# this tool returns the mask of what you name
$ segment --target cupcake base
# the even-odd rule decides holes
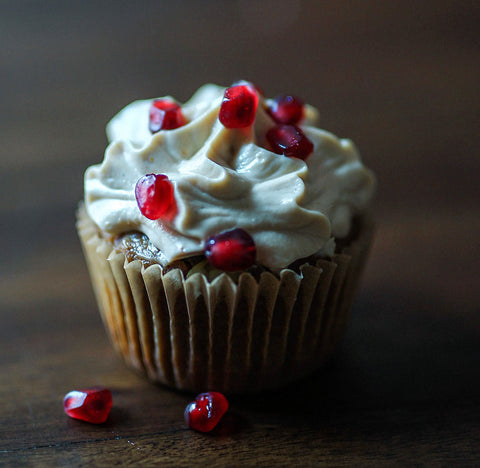
[[[344,334],[352,301],[367,255],[373,232],[373,223],[369,217],[361,217],[355,238],[330,260],[321,259],[301,266],[298,273],[290,269],[283,269],[278,276],[264,271],[258,279],[247,273],[242,273],[235,282],[225,273],[210,282],[203,274],[196,273],[186,278],[181,269],[175,268],[164,273],[158,264],[146,266],[139,260],[129,261],[123,253],[116,251],[112,242],[102,237],[82,206],[77,215],[77,228],[86,258],[99,308],[106,328],[115,347],[129,366],[147,375],[149,379],[177,389],[199,392],[214,390],[226,393],[246,393],[278,388],[319,368],[332,352]]]

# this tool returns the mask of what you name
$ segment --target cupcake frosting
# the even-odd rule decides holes
[[[125,108],[106,126],[110,143],[102,163],[88,168],[85,177],[85,203],[88,214],[100,229],[111,235],[118,235],[131,231],[141,231],[161,252],[160,262],[165,265],[175,260],[203,253],[206,239],[228,230],[241,227],[254,239],[257,253],[257,262],[274,270],[278,270],[301,258],[320,252],[331,253],[333,239],[348,236],[353,216],[365,210],[374,191],[375,177],[362,163],[354,145],[349,139],[339,139],[330,133],[315,127],[319,114],[313,107],[305,105],[303,119],[297,124],[313,144],[313,150],[305,160],[274,153],[266,137],[267,131],[276,124],[267,111],[269,101],[260,96],[254,123],[246,128],[227,128],[219,121],[219,112],[226,88],[205,84],[181,109],[187,123],[181,127],[152,134],[149,129],[149,110],[153,100],[136,101]],[[141,213],[135,195],[136,181],[147,174],[165,174],[173,185],[177,213],[171,218],[149,219]]]

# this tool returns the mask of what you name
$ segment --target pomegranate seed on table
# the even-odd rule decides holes
[[[254,121],[258,104],[258,95],[254,87],[250,84],[241,84],[230,87],[226,89],[219,113],[219,120],[225,127],[231,129],[249,127]]]
[[[168,216],[175,208],[174,190],[172,184],[166,175],[160,174],[147,174],[139,179],[136,184],[135,191],[135,195],[139,209],[143,215],[149,219],[154,220],[161,218],[163,216]]]
[[[275,97],[267,108],[267,112],[278,124],[296,124],[300,122],[304,115],[304,104],[302,100],[295,96],[289,95],[280,95]]]
[[[205,255],[210,264],[218,269],[226,271],[232,271],[243,270],[250,267],[255,261],[256,249],[253,239],[246,231],[240,228],[235,229],[223,232],[209,238],[205,244]]]
[[[207,392],[198,395],[195,400],[187,405],[184,414],[186,424],[192,429],[202,432],[208,432],[213,430],[228,409],[229,404],[224,395],[218,392]]]
[[[67,415],[73,418],[96,424],[105,422],[112,406],[112,396],[109,389],[102,387],[94,387],[89,389],[79,390],[74,390],[66,394],[63,401],[64,410]]]
[[[300,128],[294,125],[277,125],[269,130],[266,135],[266,137],[272,148],[273,152],[284,155],[288,157],[293,157],[304,160],[310,155],[313,150],[313,144],[303,132]]]
[[[157,99],[152,102],[149,113],[149,128],[152,133],[156,133],[161,130],[171,130],[182,126],[187,123],[181,109],[180,105],[173,101],[168,99]]]

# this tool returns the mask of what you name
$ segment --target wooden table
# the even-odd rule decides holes
[[[480,256],[479,151],[480,93],[479,2],[420,2],[276,2],[276,8],[232,2],[114,2],[6,2],[0,4],[0,225],[0,466],[106,466],[126,464],[169,466],[360,466],[478,466],[480,462]],[[215,433],[204,435],[185,428],[182,412],[192,396],[152,385],[126,368],[111,348],[102,327],[74,227],[74,209],[82,194],[82,173],[87,166],[100,161],[105,145],[104,124],[120,108],[133,99],[170,93],[184,100],[203,82],[229,83],[242,75],[262,85],[269,95],[292,90],[320,108],[323,127],[356,140],[367,164],[378,172],[379,188],[375,206],[378,222],[376,241],[345,340],[332,361],[322,371],[279,392],[231,399],[231,409]],[[68,390],[95,384],[107,385],[113,392],[114,406],[106,424],[95,426],[67,418],[61,400]]]

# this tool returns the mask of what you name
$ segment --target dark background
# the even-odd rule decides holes
[[[277,402],[288,400],[285,394],[258,397],[262,403],[239,399],[234,406],[247,425],[219,442],[210,437],[207,446],[226,461],[236,453],[238,464],[257,458],[267,464],[324,461],[335,465],[368,462],[445,462],[476,463],[480,441],[480,307],[480,192],[479,188],[480,106],[480,3],[476,1],[177,1],[4,1],[0,2],[0,318],[0,460],[80,464],[101,453],[100,461],[124,460],[139,461],[130,439],[143,442],[143,459],[175,463],[179,455],[185,460],[206,441],[182,427],[181,414],[189,398],[151,385],[129,372],[111,350],[99,319],[74,226],[74,211],[82,196],[84,168],[101,161],[106,144],[104,126],[115,113],[131,101],[169,94],[184,102],[204,82],[226,85],[241,77],[256,82],[270,96],[285,92],[297,94],[320,110],[322,127],[356,142],[366,164],[377,172],[378,190],[374,205],[378,223],[376,240],[347,336],[334,362],[324,372],[301,384],[304,410],[279,412]],[[65,419],[61,407],[61,396],[73,387],[101,381],[114,388],[119,408],[107,428],[88,427]],[[202,461],[217,460],[205,450]],[[177,451],[167,449],[174,440]]]

